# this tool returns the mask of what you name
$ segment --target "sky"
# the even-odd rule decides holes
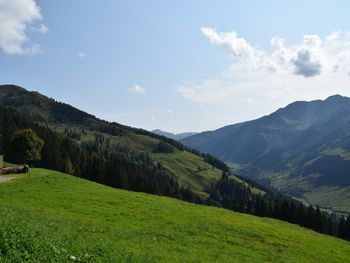
[[[139,1],[99,0],[0,0],[0,84],[15,84],[70,104],[103,119],[149,130],[157,128],[176,133],[180,132],[212,130],[223,126],[257,118],[270,113],[297,100],[323,99],[335,94],[350,96],[350,0],[316,1],[312,0],[274,1],[235,1],[183,0],[173,1],[157,0]]]

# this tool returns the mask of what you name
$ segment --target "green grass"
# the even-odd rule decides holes
[[[350,187],[342,186],[329,186],[313,187],[310,183],[311,178],[319,176],[316,174],[312,174],[305,177],[294,177],[290,178],[288,173],[271,173],[269,174],[262,174],[261,176],[262,180],[265,177],[270,179],[273,187],[278,190],[285,193],[295,197],[301,200],[314,205],[318,205],[322,208],[335,212],[341,212],[350,213]]]
[[[112,136],[106,133],[96,132],[99,134],[109,139],[112,145],[125,146],[135,151],[145,152],[151,155],[156,160],[162,164],[162,165],[171,175],[176,177],[180,185],[185,187],[189,187],[194,191],[203,196],[207,195],[206,191],[210,185],[220,179],[222,173],[220,169],[214,168],[203,160],[203,158],[187,151],[181,151],[177,150],[173,153],[159,154],[155,154],[154,150],[159,144],[160,140],[152,137],[129,132],[122,136]],[[95,139],[95,132],[85,129],[85,135],[81,131],[81,127],[77,126],[58,125],[50,127],[57,131],[63,133],[65,129],[70,129],[80,133],[81,135],[79,143],[83,142],[94,141]]]
[[[325,208],[329,209],[333,211],[341,212],[345,212],[350,213],[350,187],[334,187],[328,186],[326,187],[322,187],[316,188],[311,191],[307,192],[303,194],[303,198],[309,202],[316,203]]]
[[[178,179],[180,185],[184,186],[188,186],[192,189],[197,192],[202,193],[209,188],[210,184],[220,179],[222,171],[218,169],[213,167],[207,163],[203,161],[203,158],[193,154],[186,151],[176,151],[175,153],[157,154],[153,155],[170,173]]]
[[[22,175],[8,183],[0,184],[0,262],[67,262],[77,260],[81,262],[289,262],[347,262],[350,254],[350,243],[342,240],[327,236],[290,224],[276,220],[245,215],[222,209],[196,205],[168,198],[118,190],[60,173],[42,169],[32,169],[32,176],[30,180]]]

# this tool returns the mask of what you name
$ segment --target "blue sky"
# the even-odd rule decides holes
[[[350,20],[348,16],[350,1],[155,1],[77,0],[73,1],[63,0],[50,1],[38,0],[0,0],[0,83],[13,83],[68,103],[104,119],[151,130],[157,128],[174,132],[211,130],[226,125],[258,117],[271,112],[295,100],[323,99],[336,93],[350,96]]]

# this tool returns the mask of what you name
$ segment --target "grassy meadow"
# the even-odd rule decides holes
[[[281,221],[241,214],[218,208],[197,205],[163,197],[115,189],[50,170],[32,168],[31,179],[23,175],[17,175],[15,179],[0,185],[0,262],[159,262],[347,262],[350,254],[350,243],[336,238],[324,235]]]

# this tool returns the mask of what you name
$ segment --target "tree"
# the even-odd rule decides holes
[[[344,216],[341,216],[340,221],[339,219],[338,230],[338,235],[339,237],[344,239],[346,236],[346,221]]]
[[[156,148],[154,150],[155,153],[171,153],[175,152],[175,148],[171,145],[167,143],[160,141]]]
[[[16,160],[20,163],[24,164],[25,163],[32,163],[41,159],[41,151],[44,144],[44,141],[37,136],[35,132],[31,129],[25,129],[19,131],[15,133],[10,142],[12,151]]]
[[[350,216],[349,214],[345,222],[344,223],[344,234],[343,238],[349,240],[350,240]]]

